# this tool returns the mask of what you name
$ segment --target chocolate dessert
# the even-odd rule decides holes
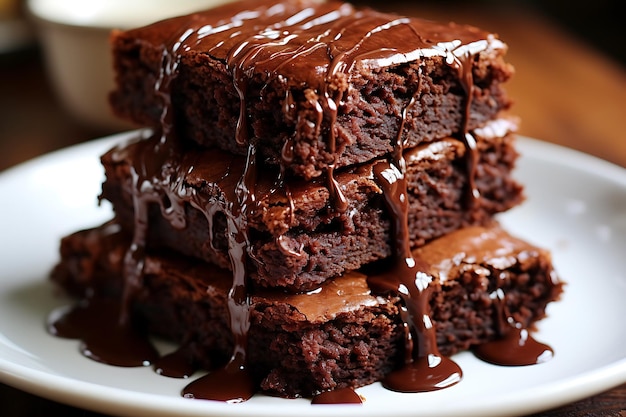
[[[293,292],[309,291],[325,280],[391,256],[390,221],[380,187],[374,177],[374,166],[381,161],[376,160],[338,172],[335,178],[348,204],[344,211],[335,210],[324,181],[295,179],[281,183],[282,189],[276,188],[270,168],[254,184],[257,209],[248,214],[249,241],[248,276],[255,284],[267,287],[282,287]],[[245,165],[245,158],[215,149],[207,150],[182,145],[174,147],[158,164],[166,169],[169,175],[137,193],[131,172],[146,171],[139,162],[154,159],[153,151],[160,138],[153,136],[144,140],[111,150],[102,159],[107,179],[103,185],[102,197],[112,202],[118,223],[131,231],[135,220],[134,200],[146,201],[148,227],[146,243],[148,247],[166,248],[210,262],[230,270],[226,220],[223,212],[209,207],[235,204],[234,185],[241,176]],[[480,129],[475,132],[479,157],[475,182],[479,195],[470,205],[467,200],[468,181],[464,158],[467,151],[463,143],[451,137],[405,150],[410,241],[412,249],[462,226],[489,223],[494,214],[505,211],[522,201],[522,188],[510,175],[517,155],[510,129],[515,126],[507,120],[493,122],[503,129]]]
[[[516,119],[507,114],[510,104],[503,86],[514,70],[504,59],[506,45],[493,34],[468,26],[438,23],[353,7],[346,3],[311,0],[246,0],[112,35],[117,85],[110,98],[114,112],[146,127],[132,140],[115,147],[101,157],[106,174],[100,198],[112,202],[115,217],[107,224],[67,236],[61,243],[61,259],[51,276],[58,285],[82,300],[74,307],[52,313],[48,325],[52,334],[82,339],[83,353],[98,361],[123,366],[152,364],[157,372],[169,376],[189,376],[199,367],[208,373],[185,387],[183,396],[231,402],[246,401],[258,391],[284,397],[315,397],[314,402],[355,402],[358,398],[351,389],[379,380],[389,390],[404,392],[435,391],[462,380],[462,371],[450,355],[471,348],[482,359],[502,365],[525,365],[543,362],[553,355],[550,347],[534,340],[528,331],[563,290],[547,252],[513,237],[498,226],[495,216],[523,202],[522,186],[514,180]],[[162,357],[150,343],[149,335],[163,336],[181,344],[177,351]]]
[[[285,396],[311,396],[331,389],[360,386],[382,379],[392,370],[401,366],[405,349],[399,297],[392,295],[377,295],[369,288],[366,273],[353,271],[323,284],[315,291],[291,295],[280,291],[261,290],[252,295],[250,302],[250,327],[248,335],[249,363],[254,379],[265,392]],[[452,232],[416,250],[414,254],[429,265],[428,272],[437,278],[431,283],[430,316],[437,331],[437,344],[442,355],[448,355],[496,340],[503,335],[518,331],[510,323],[519,323],[524,329],[545,315],[545,306],[558,296],[561,289],[546,251],[511,236],[495,224],[483,227],[469,227]],[[168,250],[151,253],[145,257],[143,286],[133,304],[133,319],[154,334],[183,343],[191,363],[209,370],[223,364],[232,352],[233,342],[227,319],[228,292],[232,274],[202,261],[180,255]],[[90,291],[116,298],[123,292],[123,259],[132,238],[118,224],[110,223],[98,228],[77,232],[63,239],[61,252],[63,261],[54,272],[53,279],[77,297],[86,297]]]
[[[159,127],[165,118],[184,139],[245,155],[250,141],[256,141],[260,160],[280,165],[307,179],[321,175],[330,169],[364,162],[391,153],[398,137],[408,147],[455,135],[463,139],[465,132],[482,126],[511,106],[503,86],[514,70],[503,59],[507,46],[494,35],[470,26],[446,24],[359,9],[345,3],[302,0],[276,2],[247,0],[237,4],[156,23],[146,27],[115,34],[112,41],[118,87],[110,97],[115,113],[141,125]]]

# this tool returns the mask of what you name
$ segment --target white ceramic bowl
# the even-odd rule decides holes
[[[124,130],[133,126],[115,117],[110,110],[107,97],[113,86],[112,58],[110,53],[109,38],[112,29],[126,29],[140,26],[169,17],[180,15],[207,8],[233,0],[27,0],[27,8],[34,23],[42,46],[50,79],[62,104],[78,121],[90,126],[111,131]]]

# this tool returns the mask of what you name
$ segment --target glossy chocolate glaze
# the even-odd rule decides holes
[[[157,90],[164,98],[164,115],[170,116],[168,87],[176,73],[176,68],[184,52],[191,50],[196,54],[205,54],[223,63],[239,96],[240,111],[236,129],[236,141],[241,145],[249,144],[250,138],[246,116],[248,83],[253,79],[267,84],[280,85],[276,91],[285,91],[282,111],[287,120],[292,120],[293,102],[290,86],[305,87],[311,92],[306,98],[317,116],[315,126],[305,126],[325,138],[331,159],[336,151],[336,132],[335,123],[353,74],[359,70],[395,66],[417,61],[425,57],[439,57],[447,64],[458,71],[469,97],[471,93],[472,60],[475,55],[486,50],[502,49],[506,46],[493,35],[472,27],[453,24],[442,24],[421,19],[404,17],[365,9],[357,9],[346,3],[301,0],[288,2],[276,1],[245,1],[155,24],[154,29],[141,32],[148,42],[163,44],[163,62]],[[334,162],[330,160],[326,174],[328,187],[334,197],[336,210],[346,209],[345,198],[334,180]],[[282,150],[283,164],[291,159],[293,143],[287,139]],[[411,93],[416,97],[422,93],[419,86]],[[167,40],[161,33],[172,34]]]
[[[311,99],[318,116],[315,128],[323,133],[331,153],[335,151],[337,110],[344,97],[346,83],[355,67],[376,68],[416,61],[423,57],[438,56],[457,71],[466,94],[465,111],[459,138],[466,146],[469,187],[469,205],[477,195],[474,179],[477,154],[474,137],[466,130],[473,91],[472,70],[473,56],[486,49],[504,47],[493,36],[469,27],[441,24],[366,10],[356,10],[351,5],[329,2],[250,1],[171,20],[168,25],[174,34],[164,46],[162,71],[154,86],[164,103],[159,141],[142,141],[136,148],[131,169],[133,181],[132,190],[136,218],[133,240],[125,259],[125,287],[118,328],[128,328],[133,299],[142,286],[146,236],[148,227],[147,206],[156,202],[175,227],[185,227],[184,205],[189,204],[205,213],[210,227],[216,213],[223,213],[227,220],[232,281],[228,296],[229,321],[234,341],[234,350],[227,364],[188,385],[183,392],[183,396],[233,402],[246,401],[257,390],[247,371],[247,339],[251,293],[248,284],[248,219],[258,208],[256,140],[250,136],[246,116],[247,81],[253,77],[260,77],[268,83],[304,83],[317,92],[317,99]],[[194,173],[193,158],[185,158],[176,165],[167,162],[180,159],[172,126],[172,110],[169,87],[176,76],[181,50],[194,49],[223,61],[232,76],[232,82],[239,95],[241,109],[236,131],[237,143],[248,146],[247,158],[242,166],[224,173],[222,190],[233,190],[228,199],[202,202],[194,190],[183,186],[185,177]],[[390,159],[375,166],[375,176],[384,194],[392,219],[396,255],[389,271],[369,278],[369,285],[376,291],[394,293],[403,299],[402,316],[405,333],[405,358],[403,367],[390,375],[383,383],[391,389],[407,392],[441,389],[458,382],[463,372],[453,361],[439,354],[429,312],[430,283],[434,278],[428,265],[410,251],[408,237],[404,148],[402,138],[398,137]],[[334,210],[343,211],[348,205],[335,178],[334,163],[330,161],[326,179]],[[290,196],[282,169],[270,190]],[[289,161],[292,150],[289,140],[282,150],[283,161]],[[290,112],[289,88],[285,88],[284,112]],[[179,375],[179,371],[169,369],[161,373]],[[163,201],[161,191],[169,198]]]

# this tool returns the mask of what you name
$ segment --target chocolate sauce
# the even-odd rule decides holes
[[[231,359],[225,367],[220,368],[205,375],[187,385],[183,390],[182,395],[187,398],[203,399],[221,401],[231,403],[238,403],[246,401],[252,397],[258,389],[247,369],[246,364],[242,355],[236,355],[235,359]]]
[[[121,323],[119,319],[121,307],[119,301],[97,298],[84,299],[71,308],[63,307],[52,312],[48,318],[47,327],[50,333],[59,337],[81,340],[80,350],[85,356],[97,361],[111,365],[126,367],[148,366],[158,359],[159,355],[145,334],[143,334],[132,327],[129,322]]]
[[[430,317],[430,296],[432,292],[431,282],[435,279],[428,272],[430,267],[418,257],[413,256],[410,246],[408,227],[408,197],[404,173],[393,164],[382,162],[374,167],[375,173],[382,188],[392,221],[392,233],[395,252],[390,269],[382,274],[370,276],[367,281],[373,291],[397,294],[403,301],[400,312],[403,323],[405,346],[404,364],[400,369],[392,372],[383,379],[382,384],[389,389],[402,392],[417,392],[439,390],[461,381],[462,372],[459,366],[450,359],[440,354],[436,342],[436,332]],[[398,166],[405,167],[404,159],[400,156],[397,161]]]
[[[330,391],[326,391],[314,396],[311,402],[313,404],[362,404],[363,400],[352,388],[340,388]]]
[[[218,210],[226,215],[227,224],[228,250],[233,277],[227,300],[230,327],[234,342],[234,348],[230,359],[224,367],[213,371],[188,385],[183,391],[184,397],[208,399],[234,403],[248,400],[255,392],[255,386],[247,368],[247,353],[250,306],[250,293],[248,287],[248,264],[249,248],[247,216],[255,210],[257,201],[255,193],[256,179],[256,145],[251,140],[242,174],[235,186],[235,198],[229,202],[209,201],[207,207],[198,202],[194,193],[189,197],[187,191],[179,197],[206,214],[209,225],[213,223],[213,217]],[[186,172],[193,170],[191,165]]]
[[[288,116],[293,113],[294,104],[289,85],[306,84],[312,93],[306,98],[316,114],[315,130],[326,142],[326,153],[319,156],[327,159],[327,185],[335,212],[345,212],[348,203],[335,178],[335,160],[342,147],[335,125],[355,64],[376,68],[417,61],[426,56],[439,56],[458,71],[466,95],[465,114],[459,134],[466,146],[468,158],[468,180],[472,198],[478,197],[474,179],[477,157],[476,144],[467,129],[473,91],[472,64],[475,54],[489,47],[499,47],[495,39],[483,40],[484,33],[452,25],[442,25],[424,21],[418,30],[412,19],[365,10],[355,10],[351,5],[328,2],[300,10],[295,2],[248,2],[250,10],[239,10],[237,3],[207,13],[225,17],[211,25],[205,24],[203,13],[171,21],[182,29],[163,47],[163,64],[154,88],[163,101],[159,143],[148,141],[136,148],[131,169],[135,224],[134,235],[124,263],[124,296],[118,314],[111,310],[102,328],[110,329],[115,345],[105,345],[106,338],[93,334],[93,322],[83,323],[81,319],[103,315],[81,314],[92,305],[52,320],[51,331],[59,335],[69,334],[82,339],[94,359],[113,364],[127,363],[116,356],[110,357],[101,347],[128,354],[143,343],[139,340],[130,340],[130,311],[134,298],[142,285],[148,224],[148,206],[156,202],[174,227],[185,227],[184,205],[188,204],[204,213],[207,219],[212,246],[212,224],[216,213],[223,213],[227,219],[228,251],[233,278],[227,301],[230,327],[234,343],[232,355],[226,365],[190,383],[183,391],[183,396],[231,402],[244,402],[258,390],[248,370],[247,353],[251,290],[248,286],[250,254],[248,219],[257,209],[257,145],[252,126],[248,122],[248,80],[255,78],[283,86],[286,92],[282,111]],[[405,338],[405,354],[403,366],[389,375],[382,383],[390,389],[406,392],[427,391],[444,388],[460,381],[462,373],[458,365],[438,352],[434,325],[430,319],[430,298],[434,276],[429,273],[429,266],[412,254],[408,234],[408,207],[402,137],[408,110],[419,97],[419,86],[402,113],[392,156],[375,166],[376,178],[383,192],[393,226],[394,255],[391,270],[368,279],[373,291],[397,294],[402,300],[401,315]],[[184,185],[183,178],[195,169],[192,162],[167,164],[169,158],[179,162],[170,88],[176,76],[182,52],[191,48],[218,59],[226,66],[238,95],[240,108],[235,137],[238,145],[247,147],[246,165],[225,174],[224,181],[234,182],[232,198],[202,203],[193,189]],[[178,362],[184,355],[179,352],[156,363],[157,372],[167,375],[188,376],[194,369]],[[320,394],[313,402],[355,402],[353,390]],[[157,357],[152,349],[144,347],[136,359],[128,363],[143,364],[154,362]],[[287,138],[282,149],[282,166],[293,158],[293,140]],[[280,250],[297,257],[299,252],[286,247],[280,239]],[[283,166],[276,185],[285,187]],[[151,143],[155,146],[148,153],[141,148]]]
[[[153,369],[157,374],[174,378],[189,378],[198,368],[193,360],[191,352],[188,351],[187,347],[183,344],[180,348],[158,358],[153,365]]]
[[[481,359],[494,364],[508,366],[519,366],[536,364],[548,361],[553,357],[554,353],[551,347],[535,340],[521,323],[515,321],[514,317],[508,310],[506,306],[506,296],[502,288],[497,288],[491,295],[494,305],[495,312],[494,317],[497,324],[497,330],[499,334],[499,338],[475,347],[473,351],[476,356]]]
[[[166,163],[173,150],[164,141],[163,135],[161,141],[140,154],[136,154],[130,169],[130,174],[132,179],[131,190],[134,212],[134,219],[133,240],[125,256],[123,276],[125,281],[120,317],[120,321],[122,325],[130,320],[130,311],[135,296],[142,286],[145,251],[148,229],[148,208],[150,203],[163,202],[159,190],[166,189],[165,185],[170,177],[171,167]],[[171,217],[171,200],[169,200],[166,208],[162,210],[169,220],[181,227],[176,220],[184,222],[184,217],[179,216]]]
[[[509,366],[521,366],[538,364],[549,361],[553,357],[554,353],[551,347],[535,340],[530,334],[528,330],[522,327],[512,327],[505,332],[503,337],[494,340],[475,347],[473,351],[476,356],[484,361],[498,365]]]

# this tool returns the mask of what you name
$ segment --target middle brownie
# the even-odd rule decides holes
[[[345,211],[335,210],[325,181],[282,180],[277,184],[278,174],[263,166],[254,191],[259,209],[248,214],[250,254],[247,269],[253,284],[262,287],[281,287],[289,291],[304,291],[315,288],[325,280],[392,255],[390,220],[381,190],[376,181],[372,169],[377,160],[337,172],[336,179],[349,204]],[[431,240],[464,226],[486,224],[494,214],[507,210],[523,201],[522,186],[511,176],[517,156],[514,146],[515,137],[506,121],[500,120],[485,128],[475,131],[478,161],[474,170],[468,169],[466,156],[469,151],[461,141],[450,138],[406,150],[409,205],[409,227],[412,248],[418,247]],[[226,215],[217,208],[236,198],[234,191],[245,166],[245,158],[216,150],[174,150],[160,164],[168,170],[147,207],[147,241],[150,248],[165,248],[207,261],[226,269],[230,268]],[[152,136],[111,150],[101,158],[106,174],[101,197],[112,202],[119,224],[131,232],[135,226],[135,199],[138,175],[151,160],[151,151],[160,138]],[[470,199],[470,175],[480,196]],[[208,216],[206,211],[197,207],[215,207],[217,211]]]

